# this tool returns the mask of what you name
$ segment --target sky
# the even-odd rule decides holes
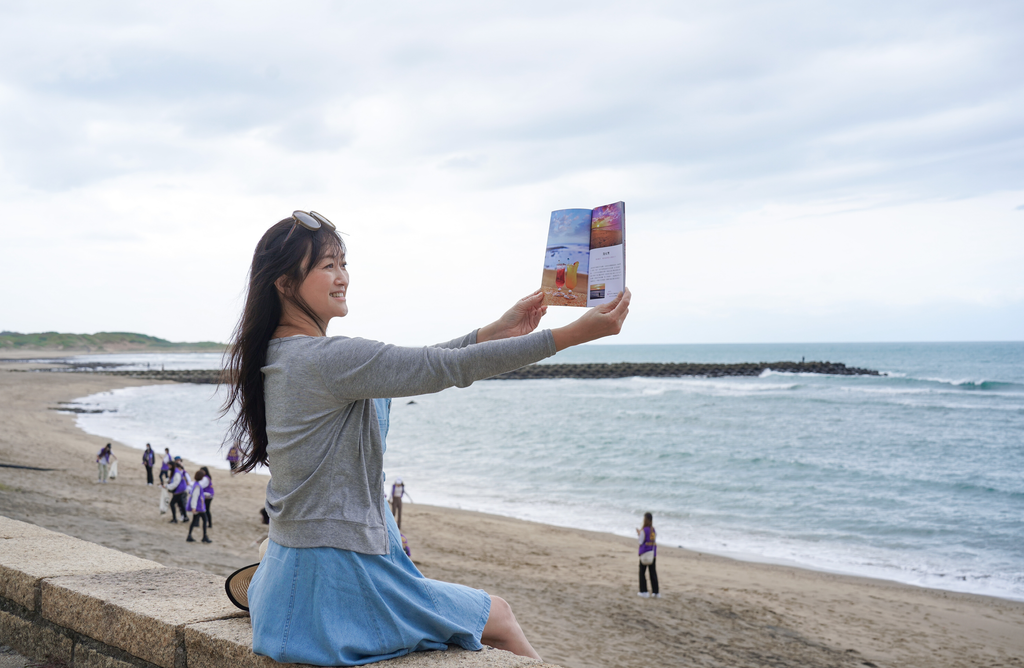
[[[177,341],[227,341],[238,319],[251,253],[264,230],[296,209],[320,211],[345,231],[351,280],[349,317],[332,322],[329,333],[417,346],[446,340],[489,322],[540,283],[550,211],[626,201],[627,280],[634,299],[619,343],[1023,340],[1024,332],[1024,2],[872,1],[544,2],[54,2],[0,4],[0,331],[134,331]],[[544,326],[563,326],[581,311],[552,307]]]

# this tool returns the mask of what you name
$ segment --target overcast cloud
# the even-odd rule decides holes
[[[320,210],[347,231],[352,273],[351,315],[330,331],[411,344],[447,339],[486,322],[539,283],[550,210],[625,201],[629,275],[635,304],[620,343],[683,342],[1024,339],[1024,5],[1018,2],[892,2],[440,3],[246,2],[118,3],[10,2],[0,12],[0,330],[138,331],[176,340],[226,340],[237,317],[249,256],[263,230],[296,208]],[[577,311],[554,308],[548,325],[564,324]]]

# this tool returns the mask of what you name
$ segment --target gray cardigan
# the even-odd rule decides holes
[[[272,477],[267,487],[266,509],[270,517],[270,539],[286,547],[333,547],[369,554],[389,554],[389,543],[385,521],[387,509],[383,485],[383,445],[373,399],[401,397],[437,392],[450,386],[466,387],[473,382],[536,362],[557,352],[550,329],[523,336],[476,344],[476,332],[438,346],[418,348],[401,347],[358,338],[297,336],[270,340],[263,369],[268,442],[267,455]]]

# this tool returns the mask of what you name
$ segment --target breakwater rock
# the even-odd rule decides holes
[[[706,377],[759,376],[767,370],[779,372],[837,375],[881,375],[879,371],[847,366],[843,363],[823,362],[779,362],[766,362],[728,364],[710,363],[625,363],[603,364],[535,364],[490,378],[496,380],[574,378],[679,377]],[[154,380],[162,380],[189,383],[213,384],[219,382],[220,374],[219,370],[152,370],[122,371],[102,369],[81,370],[83,371]]]
[[[70,369],[69,371],[76,372],[99,373],[110,375],[153,380],[161,380],[185,383],[208,384],[216,384],[220,382],[221,371],[217,370],[155,370],[151,369],[130,371],[101,369]]]
[[[769,362],[727,364],[713,363],[631,363],[597,364],[536,364],[493,377],[500,380],[555,378],[612,378],[635,377],[679,377],[692,376],[703,377],[758,376],[768,370],[779,372],[839,375],[881,375],[879,371],[846,366],[842,363],[824,362],[781,362]]]

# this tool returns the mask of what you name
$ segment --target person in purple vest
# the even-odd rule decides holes
[[[188,522],[186,511],[185,501],[188,483],[183,465],[182,465],[180,457],[176,457],[173,462],[172,469],[173,472],[169,481],[165,487],[172,493],[171,505],[172,519],[169,523],[178,523],[176,510],[180,510],[182,518],[181,522]]]
[[[656,571],[656,532],[653,526],[653,515],[648,511],[644,516],[643,527],[637,530],[639,545],[639,590],[638,595],[645,598],[651,597],[660,598],[658,577]],[[651,592],[649,595],[645,573],[648,568],[650,573],[651,587]]]
[[[109,443],[99,451],[96,460],[98,467],[98,482],[104,484],[108,482],[109,467],[112,456],[111,444]]]
[[[207,525],[212,528],[212,523],[211,506],[215,491],[212,483],[212,479],[208,467],[204,466],[199,470],[205,474],[201,481],[197,478],[197,483],[202,486],[205,505],[205,512]]]
[[[161,470],[159,476],[159,481],[162,486],[165,482],[165,476],[169,479],[173,473],[173,460],[168,448],[165,448],[165,452],[162,458]]]
[[[153,474],[152,472],[155,461],[155,455],[149,443],[146,443],[146,449],[142,456],[142,463],[146,469],[147,477],[147,486],[153,486]]]
[[[235,471],[237,467],[239,459],[239,444],[237,440],[229,450],[226,458],[232,471]]]
[[[201,483],[207,476],[201,468],[195,475],[195,481],[190,487],[188,491],[188,509],[193,513],[193,517],[186,540],[188,542],[196,542],[192,535],[192,531],[201,521],[203,530],[203,535],[202,542],[207,543],[212,543],[207,534],[207,525],[206,508],[203,488]]]

